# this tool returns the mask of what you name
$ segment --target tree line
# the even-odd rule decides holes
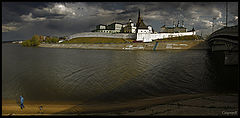
[[[37,46],[41,44],[42,43],[59,43],[57,42],[61,39],[57,37],[43,36],[39,35],[35,35],[30,39],[26,40],[22,42],[22,45],[26,47]]]

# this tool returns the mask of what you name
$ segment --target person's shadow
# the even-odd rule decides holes
[[[16,103],[19,107],[20,109],[21,107],[20,97],[18,96],[16,96]]]
[[[20,107],[21,107],[20,103],[20,99],[19,101],[20,97],[18,100],[16,97],[16,104]]]

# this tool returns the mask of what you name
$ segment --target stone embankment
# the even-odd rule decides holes
[[[173,50],[184,49],[208,49],[208,47],[206,42],[202,40],[190,40],[186,41],[163,41],[148,43],[133,43],[115,44],[40,44],[39,47],[58,48],[72,48],[89,49],[103,49],[122,50],[170,50],[175,49]]]
[[[85,32],[81,33],[77,33],[69,36],[68,39],[69,40],[74,38],[83,37],[99,37],[112,38],[116,38],[131,39],[136,39],[136,34],[132,33],[117,33],[113,34],[109,33],[97,32]]]

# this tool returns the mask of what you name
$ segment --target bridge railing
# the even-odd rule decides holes
[[[235,37],[237,35],[238,37],[238,25],[236,26],[228,27],[224,27],[214,32],[209,36],[208,36],[207,40],[208,40],[216,36],[221,35],[233,35],[233,33]]]

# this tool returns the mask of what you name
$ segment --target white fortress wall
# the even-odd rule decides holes
[[[193,32],[183,32],[181,33],[165,33],[151,34],[150,38],[153,40],[160,39],[162,39],[172,37],[185,36],[190,35],[194,35],[197,33]]]
[[[151,34],[148,29],[138,29],[137,37],[136,41],[150,42],[152,42],[151,35]]]
[[[86,32],[82,33],[79,33],[68,36],[68,40],[79,37],[99,37],[114,38],[122,38],[126,39],[127,38],[136,38],[136,34],[130,33],[115,33],[115,34],[100,32]]]
[[[197,33],[195,32],[190,32],[174,33],[164,33],[150,34],[152,33],[142,31],[142,33],[137,33],[137,35],[134,33],[115,33],[115,34],[100,32],[89,32],[79,33],[68,36],[68,40],[79,37],[98,37],[115,38],[125,38],[123,39],[129,38],[136,39],[136,41],[151,42],[152,40],[161,39],[172,37],[185,36],[190,35],[194,35]]]
[[[186,36],[190,35],[194,35],[197,33],[193,32],[183,32],[181,33],[159,33],[155,34],[145,33],[137,33],[137,37],[136,41],[151,42],[153,41],[151,40],[161,39],[173,37]]]
[[[137,33],[137,37],[136,41],[143,41],[143,35],[145,34],[141,33]]]
[[[147,33],[144,37],[143,35],[143,42],[152,42],[151,35],[149,32],[148,35]]]
[[[151,39],[151,34],[149,33],[137,33],[137,37],[136,41],[140,41],[147,42],[149,40],[153,41]]]

